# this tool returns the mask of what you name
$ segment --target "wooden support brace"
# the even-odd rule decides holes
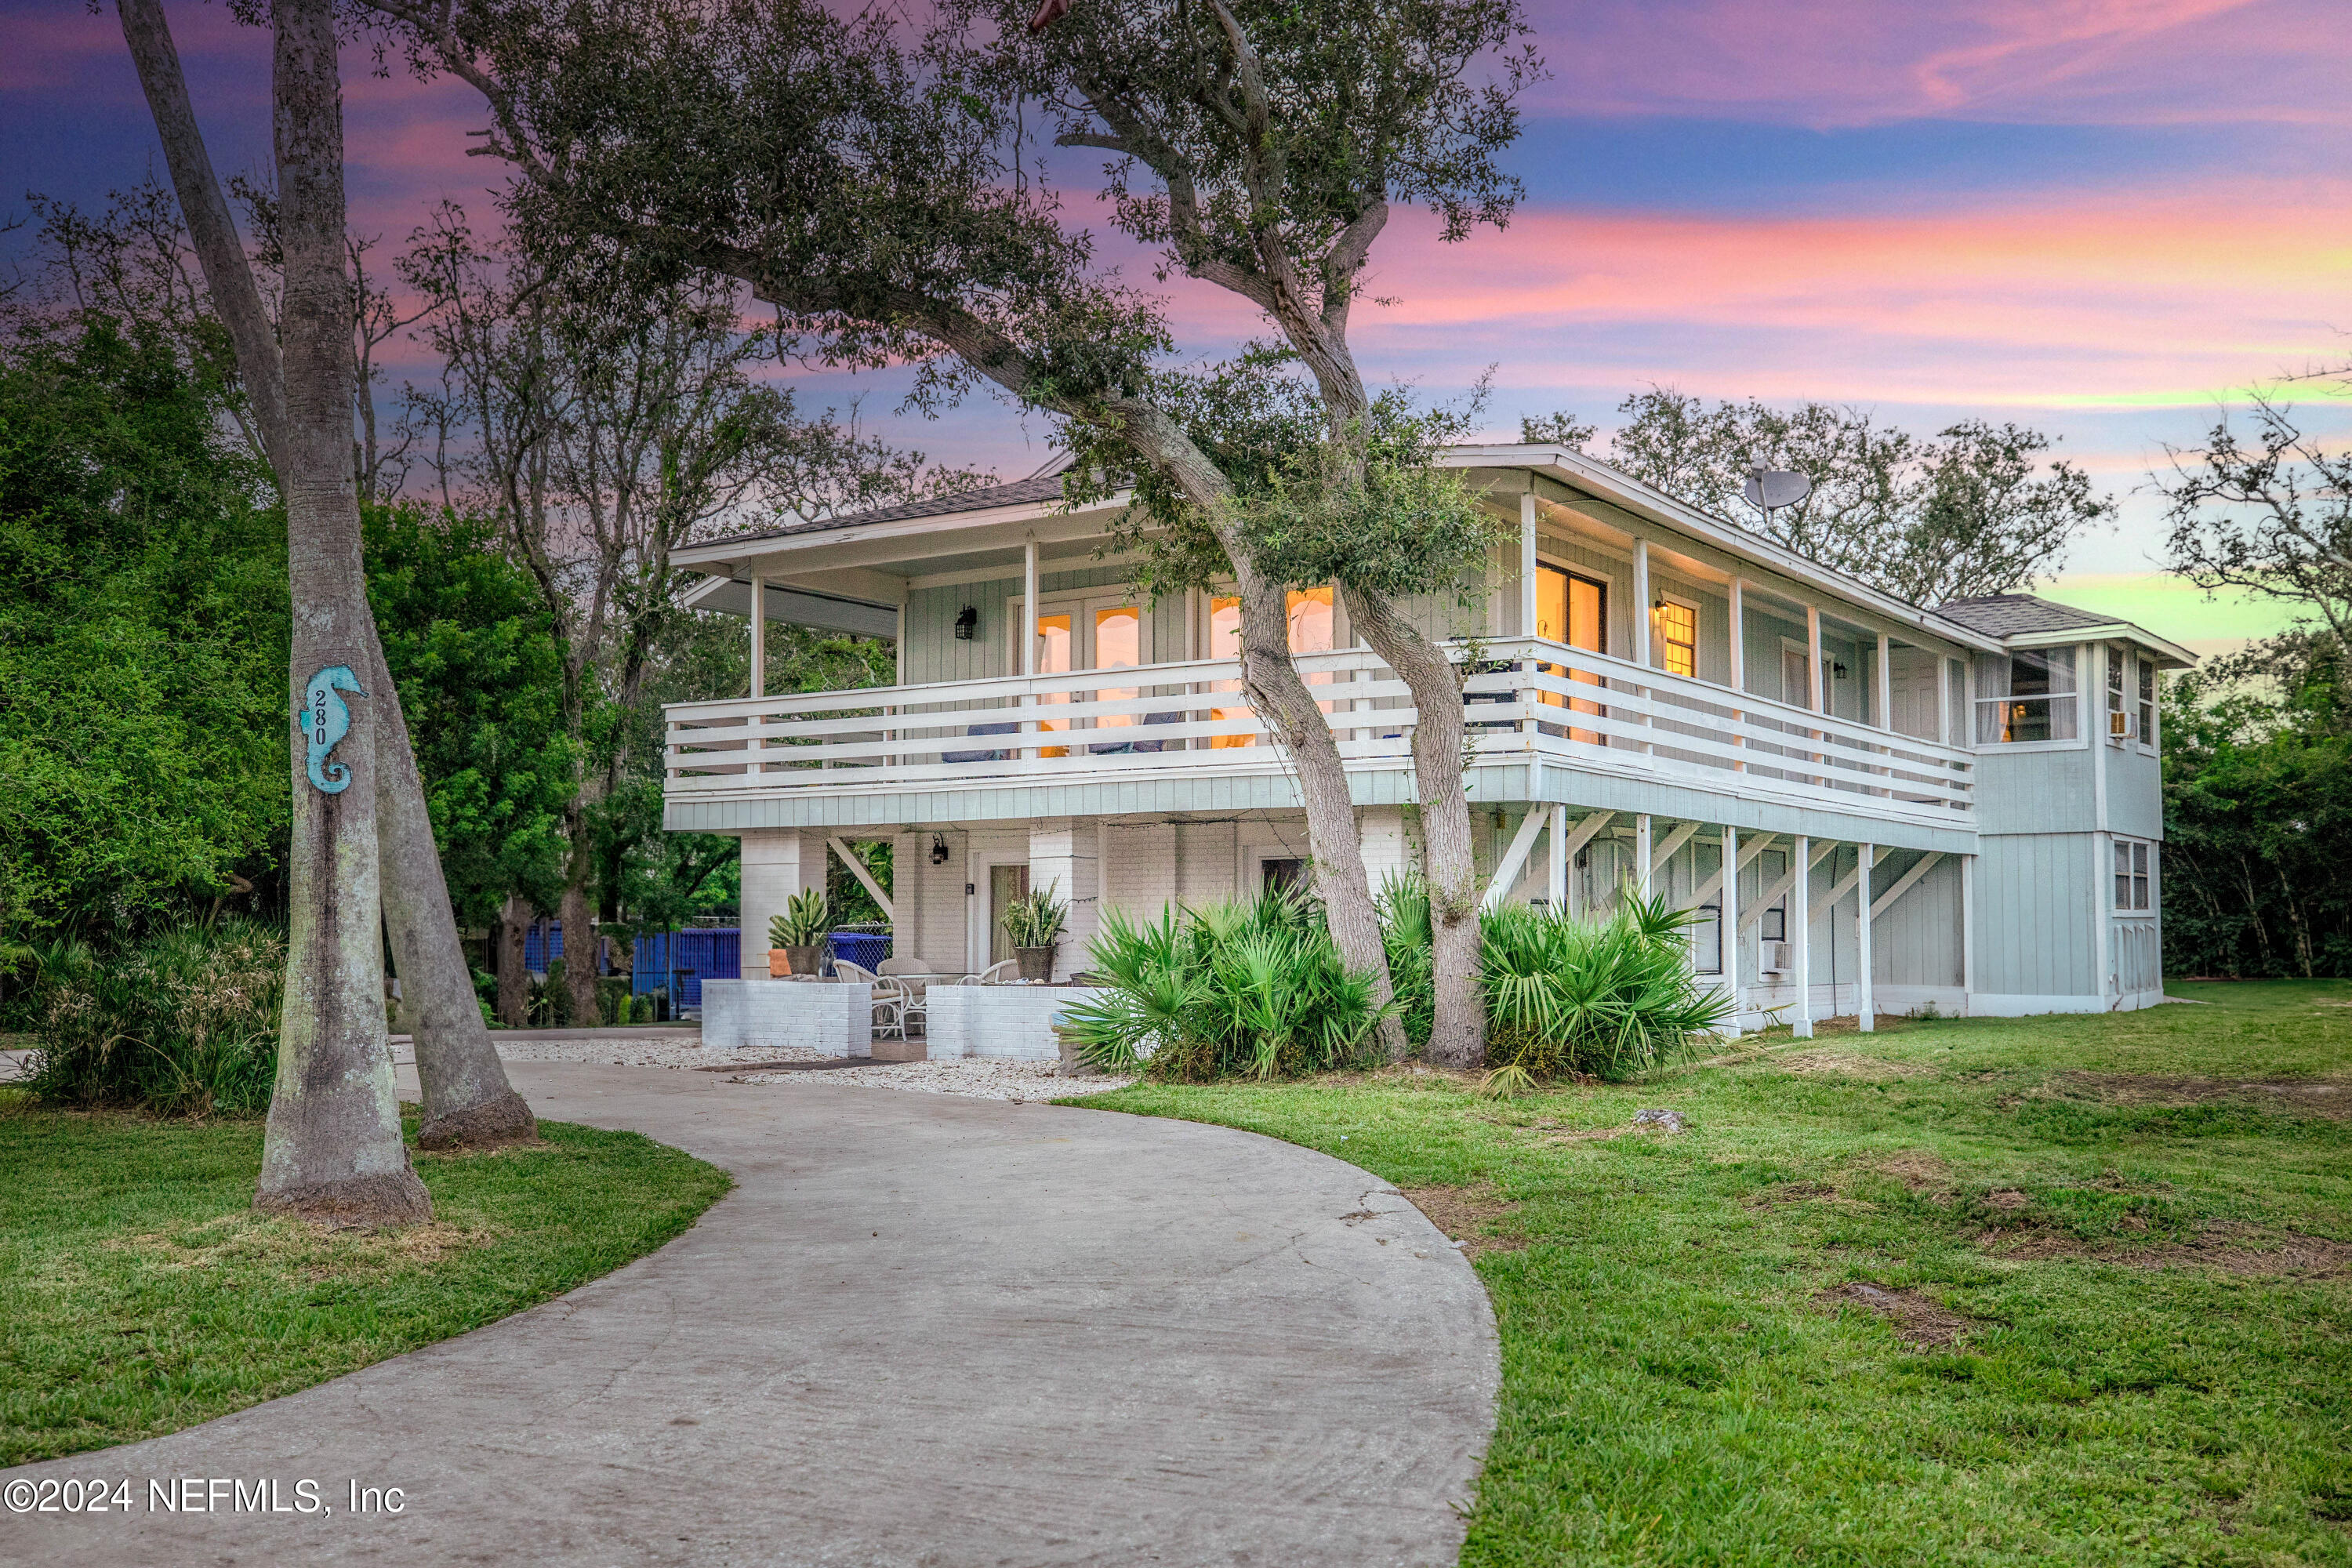
[[[1883,914],[1897,901],[1945,857],[1944,852],[1929,852],[1924,856],[1872,903],[1871,915],[1874,920]]]
[[[860,857],[839,836],[827,836],[826,843],[845,867],[875,900],[886,918],[895,922],[897,919],[892,900],[868,871]]]
[[[1654,877],[1697,832],[1699,826],[1696,821],[1681,825],[1673,830],[1654,849],[1651,861],[1651,872]]]
[[[1777,836],[1766,834],[1740,846],[1738,856],[1738,869],[1743,870],[1759,856],[1779,842]],[[1696,889],[1688,908],[1695,908],[1704,904],[1720,891],[1723,886],[1723,871],[1721,867]],[[1740,929],[1746,929],[1744,921]]]
[[[1528,811],[1496,871],[1482,902],[1485,907],[1494,908],[1504,900],[1524,866],[1536,838],[1551,814],[1539,805]]]
[[[1797,868],[1793,864],[1779,881],[1763,892],[1753,907],[1742,914],[1741,928],[1742,934],[1751,926],[1759,923],[1765,910],[1775,904],[1793,887],[1797,878]],[[1836,847],[1835,842],[1823,844],[1810,855],[1807,869],[1817,866],[1832,853]]]

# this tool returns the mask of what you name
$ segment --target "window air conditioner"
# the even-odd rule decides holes
[[[2111,710],[2108,714],[2109,726],[2108,734],[2111,739],[2123,740],[2133,738],[2136,732],[2136,715],[2128,710]]]
[[[1787,973],[1792,967],[1791,944],[1785,942],[1761,943],[1761,968],[1765,973]]]

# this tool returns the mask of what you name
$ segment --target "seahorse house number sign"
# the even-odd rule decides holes
[[[333,749],[345,738],[351,728],[350,709],[337,693],[344,690],[362,697],[366,695],[350,667],[338,665],[320,668],[308,682],[295,721],[308,745],[308,778],[320,792],[330,795],[341,794],[351,784],[351,769],[345,764],[329,760]]]

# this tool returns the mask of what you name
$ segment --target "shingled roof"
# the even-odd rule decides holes
[[[970,489],[817,521],[798,522],[754,533],[728,536],[729,544],[804,535],[866,525],[953,514],[1006,506],[1045,504],[1062,499],[1062,476],[1058,468],[1054,472],[999,485]]]
[[[2098,614],[2021,594],[2003,594],[1950,600],[1936,607],[1935,615],[1969,628],[1996,637],[2116,625],[2116,616]]]

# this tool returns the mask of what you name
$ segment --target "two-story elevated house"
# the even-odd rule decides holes
[[[1566,449],[1505,444],[1450,452],[1513,531],[1476,585],[1417,606],[1425,632],[1470,641],[1468,785],[1487,897],[1603,911],[1629,883],[1699,911],[1693,963],[1736,994],[1743,1024],[1922,1009],[1987,1016],[2139,1007],[2161,997],[2157,675],[2191,656],[2138,627],[2021,595],[1910,605]],[[1294,779],[1239,691],[1237,600],[1213,589],[1147,603],[1103,549],[1121,501],[1072,510],[1049,477],[690,548],[677,560],[706,574],[693,602],[752,618],[755,692],[767,623],[793,623],[896,639],[898,680],[887,688],[696,702],[668,709],[667,826],[741,837],[744,930],[753,933],[854,840],[893,840],[896,950],[941,972],[978,971],[1008,952],[999,921],[1009,898],[1052,882],[1072,904],[1059,972],[1084,969],[1087,942],[1107,907],[1144,914],[1313,876]],[[1415,824],[1409,693],[1356,637],[1328,587],[1290,595],[1290,637],[1346,758],[1373,880],[1407,863]]]

